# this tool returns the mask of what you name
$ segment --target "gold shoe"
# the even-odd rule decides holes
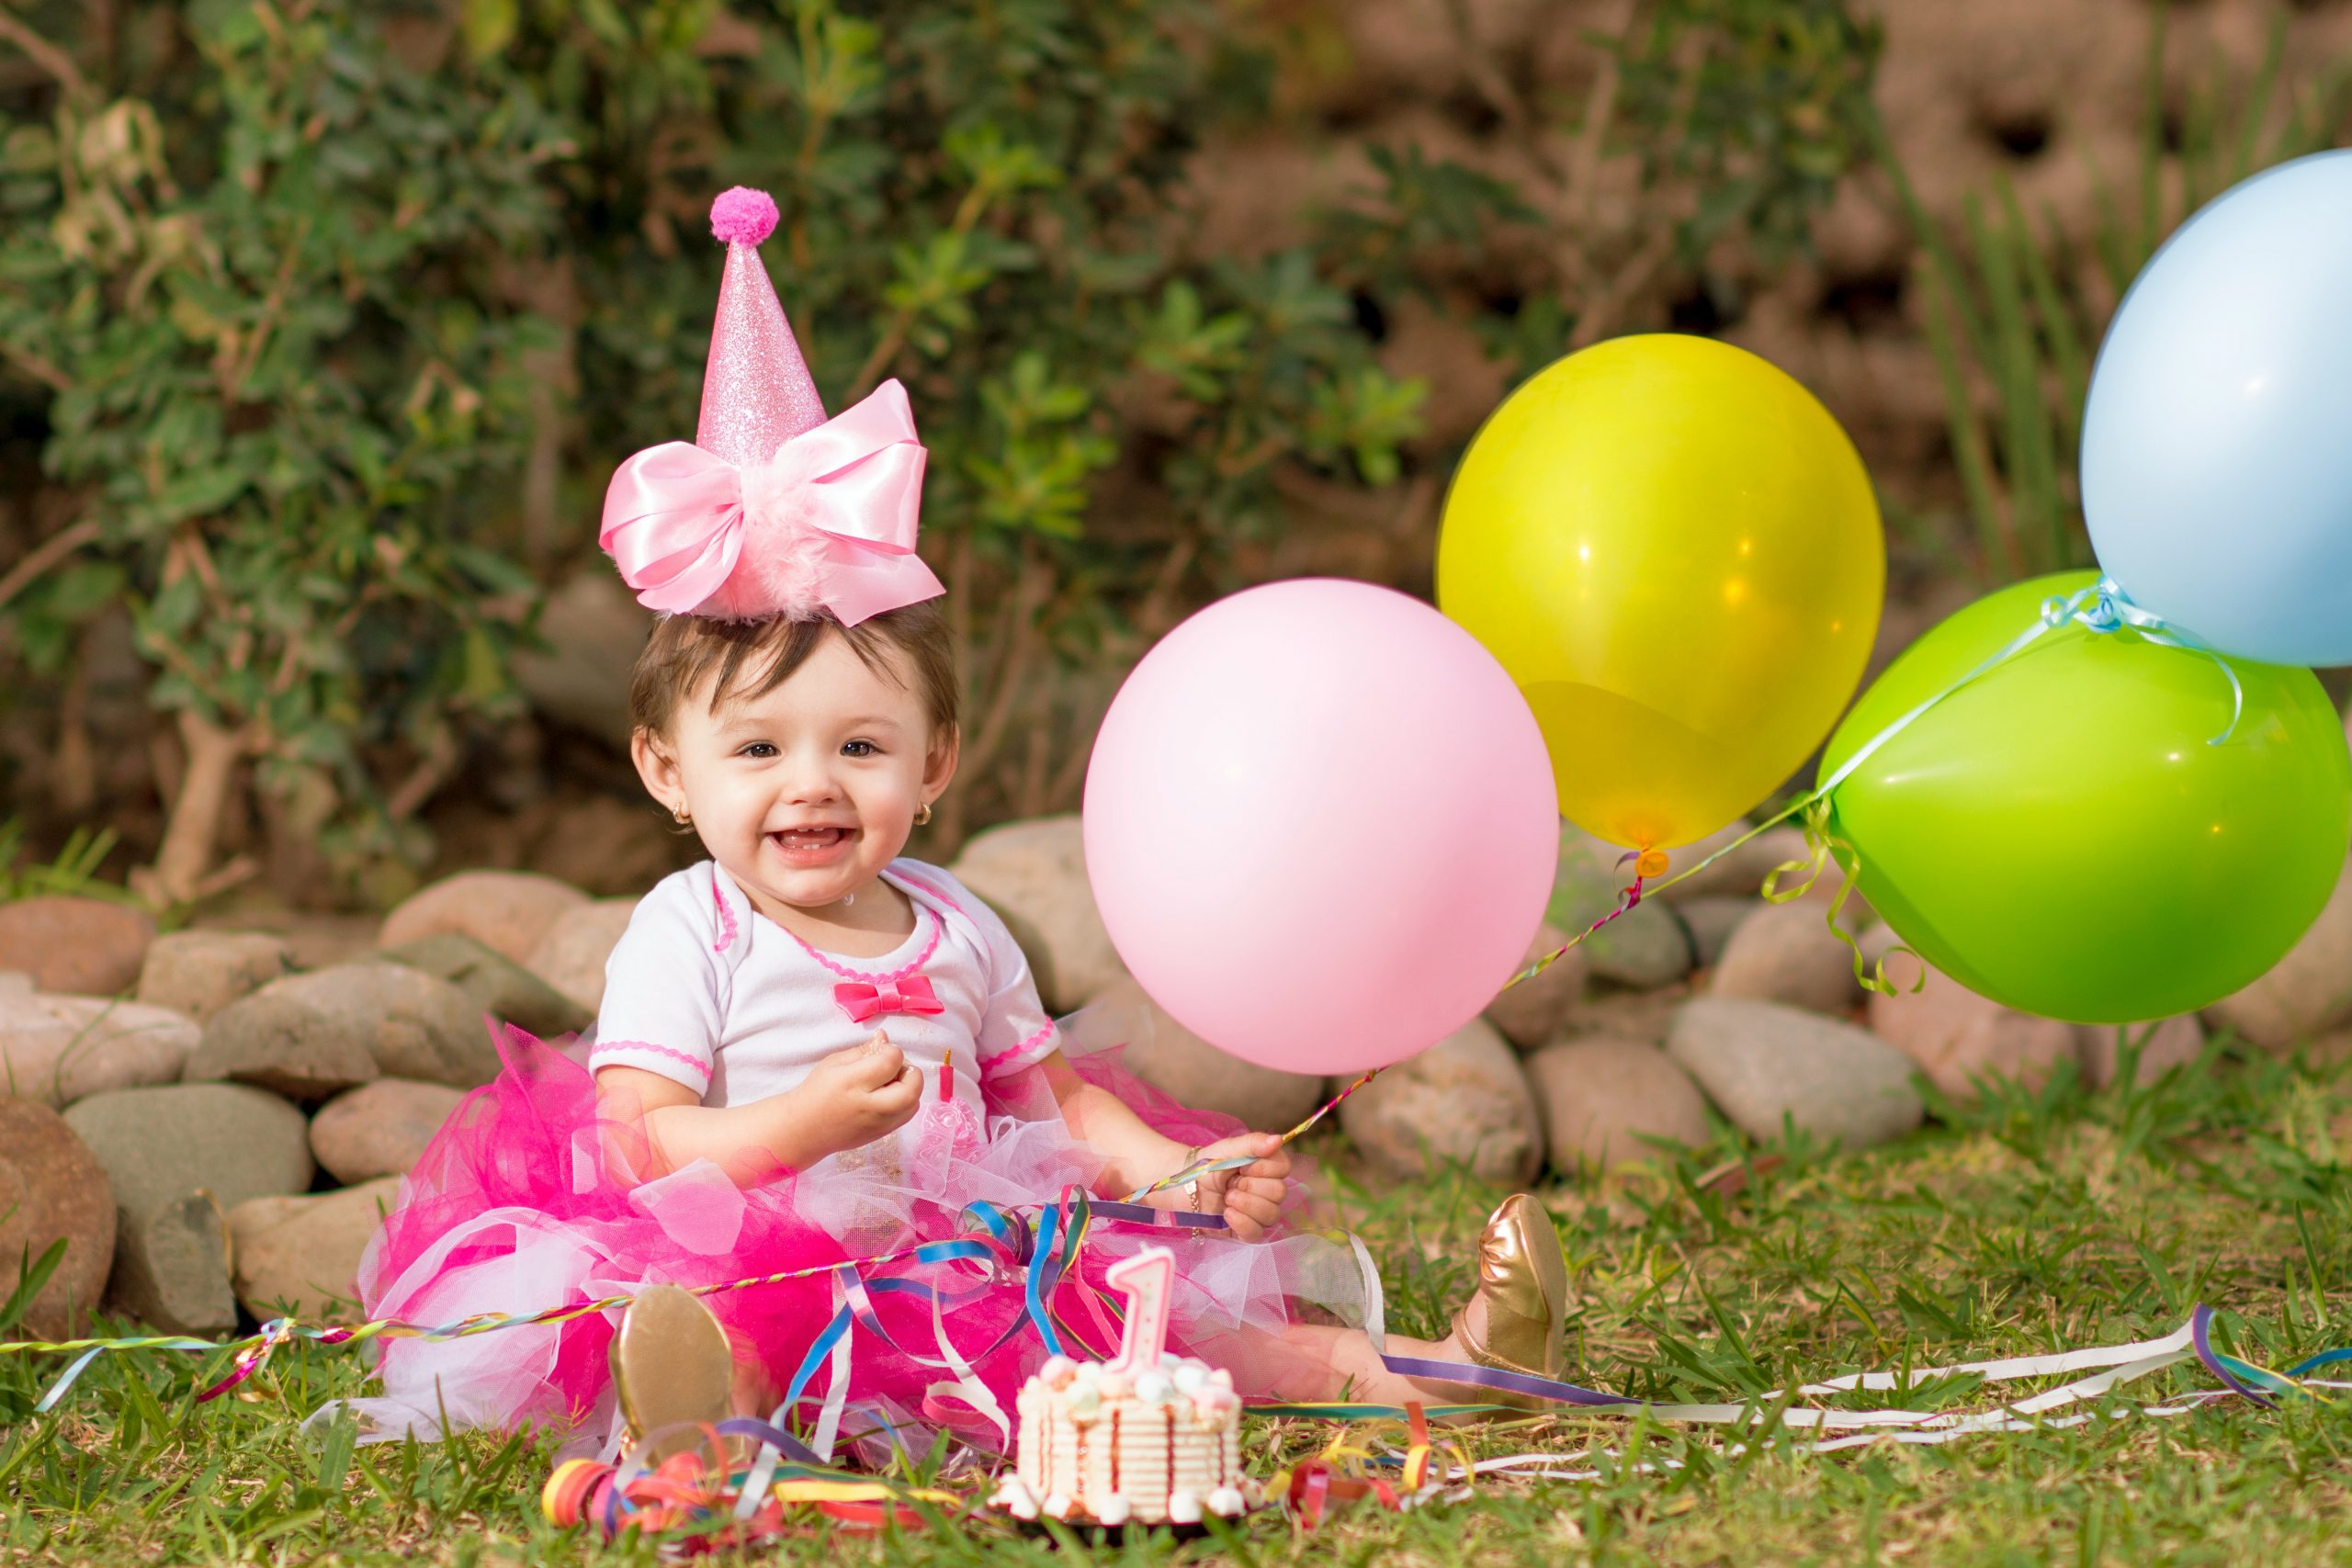
[[[652,1285],[639,1292],[625,1313],[610,1348],[609,1361],[621,1413],[633,1441],[668,1427],[717,1423],[729,1416],[734,1364],[727,1332],[701,1298],[673,1285]],[[655,1463],[702,1440],[699,1432],[688,1429],[666,1438],[646,1457]]]
[[[1476,1364],[1556,1380],[1566,1374],[1565,1324],[1568,1300],[1567,1270],[1556,1231],[1548,1214],[1532,1196],[1521,1192],[1506,1200],[1492,1214],[1478,1241],[1479,1284],[1474,1299],[1485,1303],[1484,1336],[1473,1334],[1466,1306],[1455,1317],[1456,1337],[1471,1360]]]

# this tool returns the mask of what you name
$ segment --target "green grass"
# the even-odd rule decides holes
[[[1739,1153],[1734,1138],[1632,1181],[1549,1193],[1582,1283],[1573,1330],[1585,1382],[1667,1398],[1739,1399],[1802,1378],[2121,1341],[2170,1331],[2199,1300],[2222,1307],[2230,1348],[2273,1368],[2352,1339],[2352,1088],[2340,1070],[2217,1056],[2152,1089],[2094,1095],[2067,1081],[2038,1094],[2007,1091],[1893,1146],[1859,1156],[1783,1144],[1784,1163],[1724,1196],[1699,1179],[1710,1163]],[[1544,1418],[1468,1436],[1481,1454],[1604,1443],[1684,1468],[1582,1483],[1481,1483],[1476,1500],[1393,1516],[1357,1505],[1303,1538],[1272,1515],[1204,1541],[1063,1551],[988,1519],[949,1523],[916,1538],[857,1538],[811,1529],[755,1555],[847,1562],[1062,1562],[1860,1563],[2341,1562],[2352,1489],[2352,1405],[2292,1400],[2276,1414],[2229,1402],[2183,1416],[1807,1457],[1773,1443],[1727,1460],[1703,1433]],[[322,1448],[295,1432],[300,1415],[360,1382],[354,1357],[314,1350],[288,1356],[254,1381],[254,1398],[194,1406],[200,1368],[189,1358],[117,1359],[96,1366],[59,1414],[26,1418],[53,1364],[0,1366],[0,1563],[198,1562],[638,1563],[656,1561],[655,1542],[597,1543],[537,1520],[545,1452],[526,1441],[476,1436],[436,1447]],[[1465,1285],[1469,1238],[1496,1193],[1457,1175],[1376,1194],[1349,1179],[1344,1146],[1331,1142],[1337,1203],[1374,1246],[1402,1331],[1434,1332]],[[1305,1421],[1259,1422],[1245,1439],[1261,1472],[1314,1450],[1329,1433]],[[2193,1363],[2133,1386],[2136,1400],[2209,1385]],[[1963,1384],[1928,1396],[1947,1407],[1982,1399]]]

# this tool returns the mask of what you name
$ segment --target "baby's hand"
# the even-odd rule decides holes
[[[1222,1211],[1232,1235],[1244,1242],[1258,1242],[1276,1224],[1291,1164],[1286,1147],[1277,1134],[1250,1133],[1204,1146],[1198,1153],[1203,1160],[1249,1156],[1256,1156],[1249,1166],[1201,1177],[1202,1209],[1213,1213]]]
[[[839,1150],[857,1147],[896,1131],[912,1118],[920,1104],[922,1076],[884,1032],[878,1032],[867,1042],[827,1056],[817,1065],[797,1092],[808,1096],[821,1113],[826,1139]]]

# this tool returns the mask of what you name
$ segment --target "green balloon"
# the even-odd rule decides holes
[[[2121,630],[2098,634],[2070,621],[1944,698],[1876,749],[1833,793],[1832,828],[1858,858],[1857,886],[1909,947],[1972,990],[2026,1011],[2075,1022],[2110,1023],[2155,1020],[2203,1008],[2261,976],[2311,927],[2344,870],[2352,827],[2352,755],[2324,690],[2309,670],[2229,660],[2244,688],[2245,710],[2226,742],[2209,744],[2230,725],[2231,685],[2213,658]],[[2092,584],[2093,574],[2074,572],[2018,583],[1980,600],[1939,625],[1893,664],[1849,713],[1824,755],[1823,782],[1905,714],[1950,688],[2040,622],[2043,602]]]

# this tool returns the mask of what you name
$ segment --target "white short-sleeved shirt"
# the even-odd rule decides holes
[[[1033,1065],[1057,1047],[1056,1031],[1038,997],[1025,957],[996,914],[943,869],[901,858],[881,874],[915,906],[915,930],[895,951],[874,959],[822,953],[757,911],[723,869],[708,860],[666,878],[640,901],[610,959],[588,1065],[639,1067],[693,1089],[709,1107],[740,1105],[796,1089],[821,1059],[885,1032],[923,1076],[925,1105],[943,1100],[961,1107],[975,1130],[985,1122],[981,1082]]]

